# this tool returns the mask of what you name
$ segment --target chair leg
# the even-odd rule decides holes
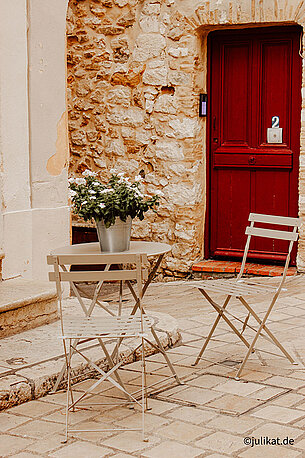
[[[297,364],[293,358],[282,345],[274,335],[265,324],[268,317],[273,307],[273,304],[271,304],[263,320],[263,321],[260,319],[256,313],[250,306],[243,297],[238,298],[242,304],[246,307],[249,312],[255,319],[258,323],[258,324],[263,326],[260,332],[263,330],[267,333],[274,343],[282,352],[292,364]]]
[[[223,313],[222,317],[227,324],[242,341],[249,349],[250,344],[249,343],[238,330],[231,322],[224,313]],[[217,304],[213,302],[212,305],[218,313],[222,310],[223,310],[222,307]]]
[[[69,398],[71,387],[71,339],[69,339],[69,349],[67,357],[67,389],[66,408],[65,429],[65,440],[62,442],[66,443],[68,441],[68,437],[69,417],[69,409],[70,411],[69,402]],[[66,349],[66,344],[65,347]],[[73,400],[72,403],[73,405]]]
[[[111,369],[112,368],[115,366],[115,364],[111,356],[108,351],[106,346],[102,340],[103,339],[98,338],[99,343],[102,348]],[[127,393],[127,392],[124,384],[118,372],[116,371],[115,370],[114,374],[119,384],[123,387],[125,391],[124,392],[125,397],[132,402],[133,402],[131,397],[125,393]]]
[[[61,370],[58,376],[57,377],[56,382],[52,391],[52,393],[55,393],[57,390],[62,380],[67,369],[67,360],[63,365]],[[74,340],[73,345],[77,345],[80,340],[79,338]],[[73,355],[74,351],[72,351],[71,358]],[[64,344],[64,349],[65,347],[65,342]]]
[[[142,413],[141,411],[142,417],[142,439],[145,443],[146,442],[148,441],[145,436],[145,411],[148,407],[147,402],[147,389],[146,376],[145,359],[145,355],[144,340],[142,336],[141,340],[142,346],[142,352],[141,357],[142,355],[142,372],[141,376],[142,388]]]
[[[178,375],[175,370],[161,343],[157,334],[153,328],[152,326],[151,331],[153,336],[157,344],[159,350],[163,355],[165,359],[168,366],[176,380],[179,384],[183,384],[178,376]]]
[[[224,313],[225,309],[228,304],[230,300],[231,296],[227,296],[227,297],[222,307],[222,308],[221,312],[218,312],[218,315],[201,349],[195,361],[192,365],[193,366],[197,365],[200,360],[202,355],[206,348],[209,342],[212,337],[219,322]],[[211,302],[209,296],[203,290],[199,290],[207,299],[211,304]]]

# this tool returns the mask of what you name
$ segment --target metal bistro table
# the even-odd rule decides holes
[[[111,265],[111,257],[118,257],[120,253],[101,252],[99,243],[95,242],[85,243],[66,246],[56,249],[51,252],[51,256],[56,256],[63,271],[67,271],[65,265],[60,263],[60,256],[68,256],[73,258],[74,255],[79,257],[83,255],[88,264],[105,265],[105,270],[109,270]],[[171,246],[165,243],[156,242],[134,241],[130,241],[130,249],[121,253],[128,254],[142,254],[144,259],[156,257],[156,258],[144,283],[142,290],[142,299],[145,294],[149,285],[154,277],[160,265],[165,254],[171,251]],[[101,280],[96,286],[90,306],[87,308],[80,294],[80,291],[84,296],[88,297],[86,293],[72,282],[70,282],[71,287],[77,298],[86,316],[90,317],[96,304],[112,315],[116,315],[107,307],[108,303],[97,300],[103,284]],[[131,314],[136,313],[139,303],[139,299],[130,281],[125,281],[135,301]],[[64,365],[61,372],[58,377],[54,389],[55,393],[64,375],[66,365]],[[164,355],[167,362],[176,380],[180,382],[178,377],[167,356],[168,355]],[[119,305],[118,314],[121,314],[122,302],[122,282],[120,282]],[[90,272],[88,272],[88,281],[90,281]]]

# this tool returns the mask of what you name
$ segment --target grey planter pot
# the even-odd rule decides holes
[[[102,253],[103,252],[119,252],[129,250],[130,245],[130,241],[132,220],[130,215],[124,223],[119,217],[116,218],[115,223],[108,228],[105,227],[103,220],[95,220],[96,224],[98,237]]]

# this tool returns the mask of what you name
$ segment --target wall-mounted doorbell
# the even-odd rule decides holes
[[[205,117],[207,114],[207,94],[200,94],[199,105],[199,117]]]

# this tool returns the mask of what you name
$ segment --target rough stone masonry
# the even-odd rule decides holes
[[[305,8],[302,1],[290,0],[242,0],[238,2],[225,0],[70,0],[67,19],[68,63],[68,92],[71,159],[70,172],[76,176],[86,168],[99,172],[102,177],[107,176],[111,168],[131,174],[140,173],[145,177],[148,193],[159,189],[163,191],[164,197],[156,214],[151,212],[143,222],[134,220],[133,237],[168,242],[172,245],[172,253],[163,264],[164,274],[185,275],[193,262],[203,256],[205,205],[206,129],[205,118],[198,118],[198,93],[206,91],[206,40],[208,32],[222,25],[291,23],[303,23]],[[302,123],[301,142],[300,196],[300,214],[304,213],[305,194],[302,156],[304,152],[304,128]],[[302,232],[298,260],[299,269],[305,265],[304,245]]]

